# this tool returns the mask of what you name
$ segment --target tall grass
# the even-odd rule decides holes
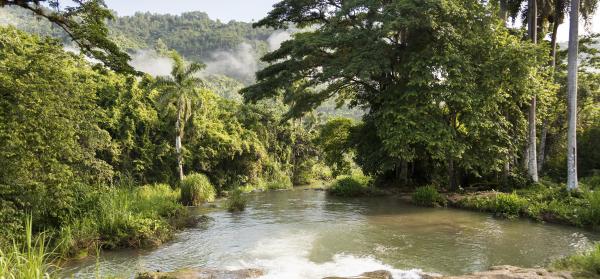
[[[195,206],[199,205],[205,202],[209,202],[214,201],[216,195],[216,191],[214,187],[210,181],[206,176],[202,174],[195,173],[186,176],[181,183],[181,202],[186,205],[190,205]]]
[[[414,203],[418,205],[430,207],[445,206],[446,204],[446,200],[438,191],[436,187],[432,185],[427,185],[429,186],[418,187],[412,195],[413,204]]]
[[[247,200],[245,196],[244,198],[243,191],[240,189],[235,189],[230,195],[227,200],[226,203],[226,208],[227,208],[229,212],[235,212],[244,211],[246,207]]]
[[[32,229],[32,220],[29,216],[26,222],[25,239],[23,243],[19,243],[15,241],[10,245],[4,249],[0,249],[0,278],[5,279],[31,279],[54,278],[54,272],[56,268],[50,264],[50,257],[52,253],[47,250],[47,240],[44,233],[33,236]]]
[[[178,218],[188,218],[187,211],[179,202],[179,191],[171,189],[169,185],[161,184],[137,187],[127,187],[109,188],[99,192],[93,203],[95,207],[59,230],[59,240],[63,244],[59,247],[61,254],[76,258],[85,257],[92,247],[99,246],[106,249],[129,247],[135,248],[156,246],[169,239],[177,225],[174,221]]]
[[[368,195],[372,194],[373,190],[371,186],[371,178],[360,173],[356,173],[348,176],[340,176],[334,181],[329,189],[329,193],[339,196],[348,197],[354,197]]]

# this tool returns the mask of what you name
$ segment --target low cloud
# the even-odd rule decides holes
[[[168,57],[160,56],[156,51],[152,50],[137,50],[136,52],[130,55],[131,57],[130,65],[138,71],[144,72],[149,74],[153,76],[166,76],[170,75],[171,70],[173,66],[173,61]]]
[[[277,31],[271,35],[267,40],[267,41],[269,45],[269,50],[272,51],[279,49],[279,48],[283,42],[291,39],[291,33],[287,31]]]
[[[258,55],[252,46],[247,43],[242,43],[235,51],[217,51],[212,54],[210,59],[206,64],[206,74],[217,74],[224,75],[242,80],[246,82],[250,82],[254,80],[255,73],[258,69]]]

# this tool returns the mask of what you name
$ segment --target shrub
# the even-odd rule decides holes
[[[498,193],[495,197],[490,200],[491,211],[495,213],[495,215],[508,218],[512,218],[520,216],[521,213],[525,211],[528,201],[515,193],[508,194],[504,193]]]
[[[575,276],[582,278],[596,278],[600,277],[600,244],[598,244],[590,251],[574,255],[557,261],[553,263],[553,267],[560,269],[568,270],[576,272]]]
[[[600,226],[600,191],[592,191],[586,194],[586,199],[589,204],[582,217],[584,219],[583,222],[585,224],[594,227]]]
[[[226,206],[229,212],[237,212],[245,210],[247,200],[243,195],[243,193],[241,189],[235,189],[228,198],[226,202]]]
[[[267,190],[276,190],[291,189],[293,186],[291,179],[289,176],[281,174],[277,176],[271,180],[265,183],[264,186]]]
[[[210,202],[214,201],[216,195],[216,191],[214,187],[206,176],[202,174],[195,173],[186,176],[181,183],[181,202],[185,205],[189,205],[196,206],[201,204],[205,202]]]
[[[446,205],[446,200],[438,191],[435,186],[431,185],[427,185],[429,186],[418,187],[413,194],[412,197],[413,202],[418,205],[431,207],[444,206]]]
[[[600,174],[595,174],[595,175],[587,177],[581,179],[580,183],[586,186],[586,188],[587,188],[591,190],[600,190]]]
[[[367,176],[360,174],[354,174],[350,176],[342,176],[335,180],[329,190],[330,193],[339,196],[349,197],[353,197],[371,194],[373,191],[370,186],[371,182],[371,178]]]

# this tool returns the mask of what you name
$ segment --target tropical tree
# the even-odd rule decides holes
[[[521,110],[536,89],[530,79],[537,78],[536,63],[537,49],[500,27],[490,5],[475,1],[369,1],[288,0],[277,3],[267,17],[258,22],[256,26],[283,28],[292,24],[299,27],[311,27],[309,31],[296,34],[293,39],[283,43],[279,49],[264,56],[263,61],[273,63],[257,73],[257,83],[242,90],[245,99],[252,102],[283,95],[283,100],[290,104],[293,117],[309,111],[330,98],[364,108],[368,111],[363,118],[365,127],[372,128],[368,133],[357,134],[366,137],[358,140],[359,144],[376,145],[378,152],[364,152],[364,146],[357,146],[358,162],[364,169],[367,165],[380,166],[366,170],[375,175],[402,171],[407,162],[412,170],[425,165],[441,170],[437,175],[430,171],[424,175],[434,180],[441,176],[450,188],[457,187],[465,175],[479,177],[498,172],[522,144],[525,119]],[[367,160],[386,158],[385,164],[370,164]],[[299,88],[289,86],[301,81]]]
[[[16,6],[30,11],[36,16],[46,19],[63,30],[79,48],[83,53],[100,61],[115,71],[133,73],[136,71],[127,63],[130,59],[129,55],[121,50],[109,37],[109,31],[106,25],[106,19],[114,19],[112,12],[107,8],[103,0],[86,0],[70,1],[48,0],[0,0],[0,8],[7,6]],[[68,3],[66,6],[64,2]]]
[[[170,76],[161,76],[156,78],[156,86],[161,89],[162,94],[159,99],[159,104],[163,107],[174,106],[176,111],[175,130],[176,136],[175,141],[175,145],[177,160],[177,169],[180,181],[184,178],[183,165],[182,142],[184,134],[186,122],[191,118],[193,108],[197,103],[199,92],[197,88],[203,86],[204,82],[197,76],[198,72],[204,69],[205,65],[201,63],[192,63],[186,64],[181,56],[175,52],[172,52],[171,56],[174,62]]]
[[[528,159],[527,166],[529,176],[534,182],[538,182],[537,157],[537,152],[536,121],[537,97],[535,93],[531,98],[528,117],[528,145],[527,149],[528,153],[526,157]],[[528,31],[529,37],[533,44],[537,44],[537,35],[538,31],[537,25],[538,21],[537,14],[537,0],[529,0],[528,5]]]
[[[578,46],[579,42],[578,37],[579,14],[580,2],[579,0],[571,0],[570,13],[569,41],[568,56],[568,121],[567,144],[567,167],[568,171],[567,186],[568,190],[574,190],[578,188],[577,167],[577,145],[576,138],[577,116],[577,83],[578,61]]]

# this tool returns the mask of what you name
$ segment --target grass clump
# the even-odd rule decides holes
[[[169,185],[162,184],[137,187],[122,187],[101,189],[95,194],[93,200],[89,203],[95,205],[91,209],[62,227],[57,231],[55,240],[58,244],[58,253],[67,257],[81,258],[86,256],[92,247],[99,247],[105,249],[153,247],[157,246],[171,238],[175,230],[183,226],[184,222],[179,221],[185,219],[190,219],[188,212],[179,202],[179,190],[173,190]]]
[[[446,200],[438,191],[436,187],[432,185],[427,185],[429,186],[418,187],[412,195],[412,199],[415,204],[421,206],[433,207],[444,206],[446,205]]]
[[[495,216],[507,218],[513,218],[521,216],[525,212],[527,212],[528,200],[513,192],[509,194],[505,193],[493,193],[492,195],[468,198],[460,202],[462,207],[471,208],[494,213]]]
[[[247,201],[246,197],[244,197],[243,192],[241,189],[236,189],[231,193],[226,202],[226,207],[229,212],[237,212],[244,211],[246,207]]]
[[[341,176],[336,179],[333,183],[329,189],[329,193],[339,196],[348,197],[354,197],[368,195],[372,194],[374,191],[371,186],[371,178],[362,174],[353,174],[349,176]]]
[[[596,244],[596,246],[592,250],[567,257],[559,260],[553,263],[553,267],[557,269],[563,270],[567,270],[572,271],[577,278],[600,278],[600,244]]]
[[[214,187],[210,181],[207,176],[197,173],[193,173],[185,177],[181,183],[181,202],[185,205],[197,206],[205,202],[210,202],[214,201],[216,195],[216,191]]]
[[[47,246],[47,240],[45,234],[39,234],[33,237],[32,230],[32,221],[30,216],[26,222],[25,230],[24,241],[20,242],[16,240],[12,241],[12,245],[8,245],[5,249],[0,249],[0,278],[7,279],[31,279],[54,278],[55,267],[50,264],[50,257],[52,253],[48,252]]]

